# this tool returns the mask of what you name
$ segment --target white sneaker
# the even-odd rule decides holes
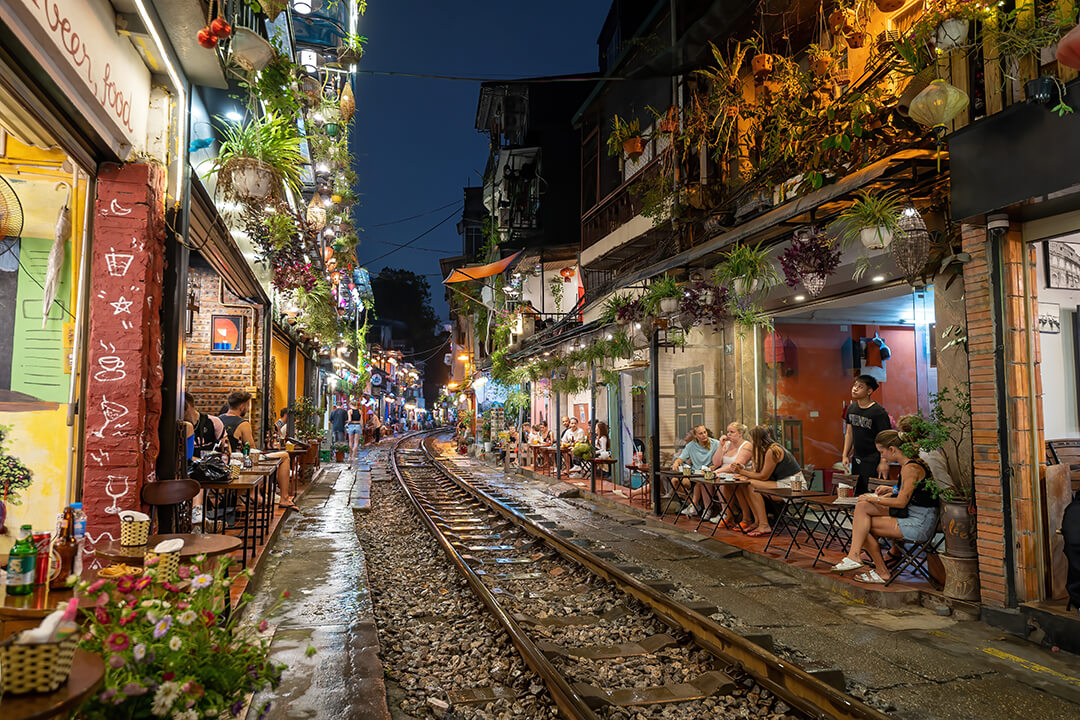
[[[191,520],[192,524],[201,524],[203,521],[203,508],[200,504],[200,506],[193,506],[192,511]]]
[[[723,515],[719,513],[707,518],[706,517],[706,521],[713,524],[717,523],[723,519]]]
[[[698,513],[696,509],[693,505],[689,505],[681,511],[680,514],[690,517],[696,517]]]

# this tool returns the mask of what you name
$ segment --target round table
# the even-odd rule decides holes
[[[5,694],[0,701],[0,715],[6,720],[34,720],[65,715],[80,705],[102,685],[105,668],[102,658],[97,654],[81,650],[76,650],[68,680],[53,693],[33,693],[17,695]]]
[[[145,552],[152,549],[162,541],[181,537],[185,542],[180,554],[181,559],[187,559],[202,554],[212,557],[228,554],[241,548],[242,543],[240,538],[228,535],[192,533],[190,534],[171,534],[151,535],[146,546],[122,546],[119,541],[108,541],[95,544],[93,552],[96,556],[104,560],[142,566]]]

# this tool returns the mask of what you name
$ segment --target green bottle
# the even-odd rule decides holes
[[[34,585],[37,555],[37,551],[32,538],[32,525],[26,524],[21,526],[18,541],[11,547],[7,569],[7,592],[12,595],[27,595],[33,592]]]

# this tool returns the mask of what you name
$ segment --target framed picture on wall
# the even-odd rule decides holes
[[[218,315],[214,314],[211,319],[211,336],[210,341],[212,354],[245,354],[245,315]]]
[[[1038,328],[1040,333],[1049,334],[1057,334],[1061,332],[1060,311],[1060,305],[1055,303],[1039,302],[1038,319]]]
[[[1046,284],[1048,288],[1075,290],[1080,290],[1080,236],[1070,236],[1077,239],[1077,243],[1063,240],[1049,240],[1044,243],[1044,257]]]

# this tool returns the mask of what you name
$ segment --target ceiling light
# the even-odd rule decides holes
[[[233,122],[239,122],[243,119],[243,115],[235,110],[231,110],[226,113],[227,119]]]
[[[802,301],[806,300],[805,295],[797,295],[793,297],[795,301]]]
[[[883,282],[886,278],[882,275],[876,275],[871,278],[872,282]]]
[[[306,48],[298,50],[298,63],[307,73],[313,73],[317,71],[319,59],[318,54],[315,50]]]

